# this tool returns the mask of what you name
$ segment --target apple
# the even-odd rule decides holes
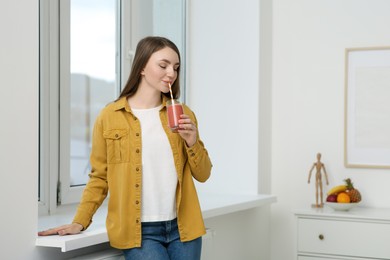
[[[330,194],[329,196],[328,194],[326,201],[329,202],[337,202],[337,195],[335,194]]]

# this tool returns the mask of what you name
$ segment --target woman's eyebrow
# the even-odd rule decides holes
[[[160,61],[166,62],[166,63],[170,64],[172,63],[168,60],[166,59],[162,59]],[[176,65],[180,65],[180,63],[178,62],[176,63],[174,64]]]

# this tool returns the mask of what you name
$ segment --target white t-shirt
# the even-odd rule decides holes
[[[178,180],[171,147],[168,139],[160,121],[159,111],[163,106],[149,109],[132,109],[133,114],[137,117],[141,124],[142,152],[142,208],[141,221],[144,222],[173,220],[176,216],[176,202],[175,197]]]

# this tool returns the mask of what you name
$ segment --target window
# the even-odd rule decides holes
[[[66,1],[40,1],[40,30],[41,34],[40,41],[40,122],[40,173],[39,200],[46,210],[55,208],[58,203],[70,203],[79,201],[82,190],[88,179],[90,142],[94,121],[100,110],[119,95],[121,78],[120,71],[120,26],[121,2],[117,0],[68,0]]]
[[[40,148],[39,200],[41,213],[54,212],[58,205],[78,202],[90,172],[89,158],[93,125],[97,115],[104,106],[117,98],[129,74],[133,56],[137,42],[146,35],[166,36],[175,42],[181,51],[182,61],[181,67],[185,68],[185,27],[186,1],[180,0],[40,0]],[[182,69],[182,100],[184,97],[185,69]]]
[[[60,81],[59,85],[60,93],[60,120],[59,124],[60,138],[59,182],[61,194],[58,198],[60,203],[71,203],[79,200],[83,187],[88,180],[89,166],[89,158],[93,125],[97,115],[102,108],[118,96],[120,89],[118,67],[119,37],[117,33],[119,26],[118,4],[116,0],[71,0],[69,1],[61,1],[60,10],[60,64]]]

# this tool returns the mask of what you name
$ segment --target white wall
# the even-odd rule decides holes
[[[269,36],[271,27],[270,1],[234,0],[190,0],[189,26],[188,81],[188,103],[195,112],[198,118],[201,137],[206,145],[213,163],[213,171],[209,181],[205,184],[198,185],[198,189],[205,192],[248,193],[255,194],[269,190],[270,161],[259,161],[260,153],[264,159],[270,158],[270,74],[264,75],[259,69],[270,64],[270,38],[263,36]],[[205,225],[216,232],[214,239],[214,259],[234,260],[239,259],[269,260],[269,206],[207,220]],[[265,30],[260,34],[260,27]],[[265,59],[260,62],[260,55]]]
[[[212,247],[210,260],[270,260],[270,242],[269,237],[270,231],[269,222],[270,206],[265,206],[260,208],[256,208],[245,211],[238,212],[221,217],[206,219],[205,223],[207,227],[212,229],[215,234],[212,241]]]
[[[259,70],[259,13],[260,9],[258,1],[245,0],[241,1],[231,0],[199,0],[190,2],[189,47],[189,65],[188,103],[195,112],[199,120],[199,126],[201,137],[207,145],[213,164],[213,174],[207,184],[198,187],[203,190],[212,191],[250,193],[257,193],[258,185],[258,170],[257,159],[259,155],[258,148],[258,122],[259,106],[258,102]]]
[[[315,202],[315,190],[313,182],[309,185],[307,179],[311,166],[316,160],[316,153],[320,151],[330,178],[330,186],[341,183],[344,178],[350,177],[363,194],[363,205],[371,207],[390,207],[390,191],[388,187],[390,182],[390,170],[345,168],[343,163],[344,153],[344,52],[347,47],[381,46],[390,45],[389,23],[390,1],[382,0],[316,0],[273,0],[273,29],[273,71],[272,158],[272,193],[278,196],[278,203],[272,207],[272,260],[289,260],[294,259],[295,224],[293,216],[294,209],[308,207]],[[285,249],[280,251],[280,245]]]
[[[2,242],[0,253],[2,259],[15,255],[15,259],[28,259],[34,248],[34,241],[32,237],[36,234],[37,216],[37,180],[38,154],[37,150],[38,122],[38,7],[37,1],[22,0],[2,2],[0,10],[0,30],[1,34],[0,63],[1,84],[0,91],[1,125],[0,129],[1,143],[0,154],[1,176],[0,188],[1,192],[0,203],[1,207],[0,238]]]

